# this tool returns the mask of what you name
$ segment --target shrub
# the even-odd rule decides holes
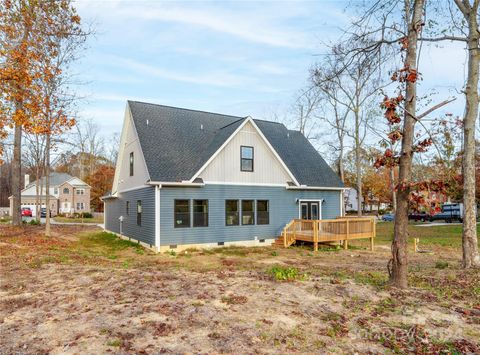
[[[81,217],[86,218],[93,218],[93,217],[92,213],[86,212],[84,212],[80,214]]]
[[[274,266],[268,270],[267,273],[271,275],[275,280],[280,281],[285,281],[304,280],[307,278],[307,274],[301,274],[298,269],[293,267]]]
[[[29,224],[32,225],[40,225],[40,221],[36,220],[37,219],[34,219],[30,220]]]
[[[449,265],[448,262],[444,261],[437,261],[435,267],[435,268],[440,269],[444,269],[448,268]]]

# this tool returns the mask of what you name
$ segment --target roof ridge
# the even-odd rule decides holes
[[[151,103],[141,101],[131,100],[127,100],[128,103],[132,102],[133,103],[137,103],[163,107],[170,108],[187,111],[204,113],[209,114],[221,116],[225,116],[230,117],[242,119],[246,117],[242,117],[228,114],[217,113],[209,111],[201,110],[190,109],[181,107],[167,105]]]
[[[220,130],[232,125],[235,124],[240,121],[248,119],[248,115],[247,117],[241,118],[226,125],[219,128],[218,130]]]

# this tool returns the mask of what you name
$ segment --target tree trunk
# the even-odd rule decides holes
[[[466,107],[464,119],[464,144],[463,167],[464,182],[463,191],[464,214],[462,239],[463,251],[463,268],[480,267],[480,259],[478,248],[476,225],[476,197],[475,174],[475,127],[479,106],[479,94],[478,90],[479,80],[480,35],[478,31],[477,15],[478,9],[478,0],[468,13],[464,13],[469,26],[468,43],[468,74],[467,83],[465,91],[466,101]]]
[[[345,180],[345,176],[343,159],[344,149],[343,142],[341,139],[340,144],[338,162],[338,170],[341,181],[344,182]]]
[[[12,224],[17,226],[21,225],[22,221],[21,210],[21,150],[22,132],[22,128],[21,124],[16,124],[14,131],[14,145],[12,167]],[[17,109],[21,109],[21,105],[17,105]]]
[[[393,166],[390,170],[390,175],[391,183],[390,185],[392,193],[392,203],[393,213],[395,214],[397,209],[396,200],[395,181],[395,175],[394,168]]]
[[[359,110],[358,105],[355,110],[355,155],[356,177],[356,181],[358,193],[357,197],[358,203],[358,208],[357,215],[362,217],[362,201],[363,191],[362,186],[361,159],[361,154],[359,124],[360,124],[359,115]]]
[[[51,137],[50,133],[47,133],[46,141],[45,158],[45,175],[46,195],[45,199],[46,203],[46,213],[45,234],[47,237],[51,236],[50,219],[50,212],[51,214],[50,205],[50,193],[49,195],[50,183],[49,179],[50,171],[50,145]]]
[[[408,230],[408,214],[410,189],[409,185],[412,177],[412,167],[414,131],[415,118],[416,110],[416,82],[406,81],[405,106],[401,152],[399,166],[399,181],[400,187],[397,193],[397,208],[394,223],[394,238],[392,244],[392,265],[390,281],[393,286],[401,288],[408,288],[407,274],[408,268],[407,248]],[[412,16],[410,16],[409,1],[405,2],[405,17],[408,22],[408,33],[405,63],[405,67],[411,70],[416,70],[418,32],[421,28],[424,0],[415,0],[413,10]]]

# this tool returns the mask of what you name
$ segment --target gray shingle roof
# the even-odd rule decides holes
[[[63,183],[73,178],[72,176],[66,173],[51,172],[49,182],[52,187],[61,185]],[[45,185],[45,177],[40,178],[40,185]],[[28,187],[35,186],[36,182],[36,180],[32,182],[26,187]]]
[[[177,182],[191,179],[194,175],[243,122],[247,118],[178,108],[132,101],[127,101],[129,105],[150,176],[152,181],[160,181]],[[282,124],[268,121],[254,120],[257,125],[300,184],[312,186],[331,187],[344,187],[339,178],[322,158],[311,144],[300,132],[289,130]]]

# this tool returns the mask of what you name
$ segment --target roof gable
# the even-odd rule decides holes
[[[132,101],[127,101],[147,166],[151,181],[162,182],[180,182],[193,180],[200,170],[248,118],[178,108]],[[301,185],[320,187],[343,187],[342,182],[309,142],[300,132],[289,130],[282,124],[266,121],[249,119],[259,130],[285,167]]]
[[[289,182],[294,181],[298,185],[295,178],[281,160],[252,119],[248,116],[237,129],[209,159],[195,175],[190,180],[191,183],[198,177],[207,182],[257,184],[279,184],[284,186]],[[240,165],[240,150],[242,146],[248,146],[253,147],[254,163],[254,168],[252,172],[242,172]]]

